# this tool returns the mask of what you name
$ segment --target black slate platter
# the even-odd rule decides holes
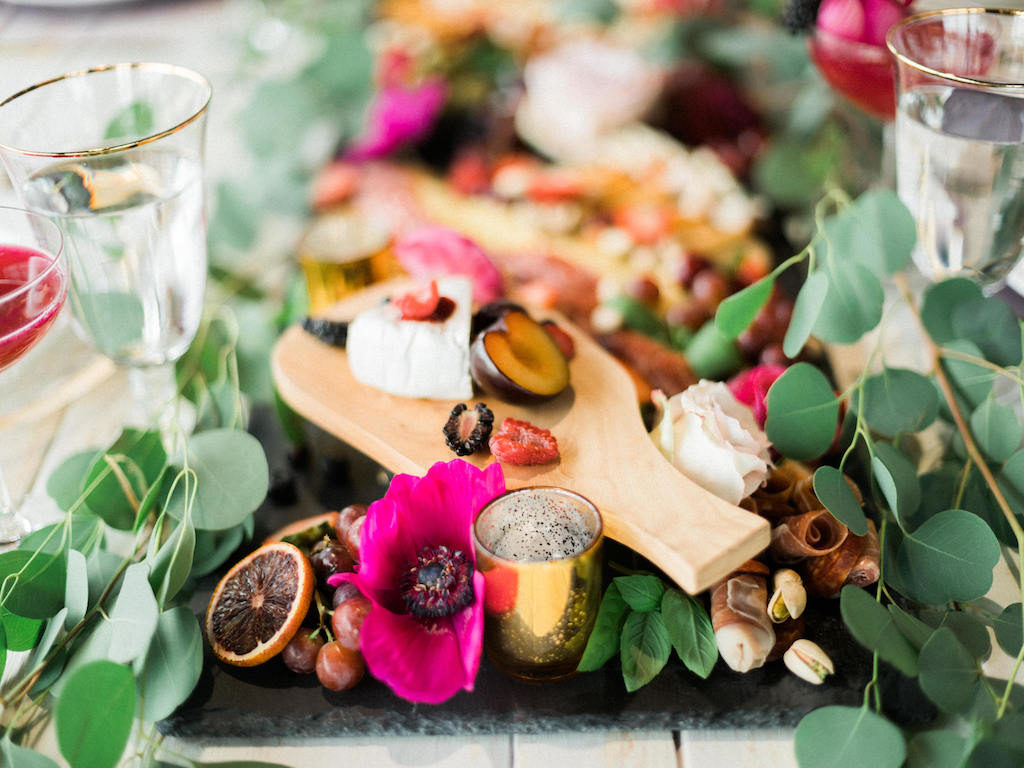
[[[278,658],[256,668],[235,668],[217,661],[207,645],[203,674],[192,696],[158,727],[164,734],[193,739],[391,735],[440,735],[619,730],[665,730],[793,726],[810,710],[832,704],[859,706],[871,674],[871,656],[847,635],[838,612],[838,600],[812,602],[806,615],[806,636],[818,642],[832,657],[837,673],[817,687],[794,677],[780,661],[743,675],[731,672],[721,660],[706,681],[690,673],[674,654],[665,669],[648,685],[633,693],[626,693],[617,659],[601,670],[554,683],[536,684],[509,679],[483,658],[473,693],[463,692],[441,705],[412,704],[393,695],[387,687],[368,676],[352,692],[334,693],[321,687],[314,676],[299,676],[289,671]],[[289,471],[284,445],[271,415],[257,412],[252,427],[266,447],[275,476],[285,478],[266,505],[257,514],[256,542],[286,522],[358,501],[365,503],[384,494],[384,478],[376,465],[349,449],[327,444],[336,459],[314,458],[303,472]],[[894,720],[924,722],[935,712],[917,695],[918,689],[896,673],[882,683],[894,693],[885,699],[895,704]],[[637,569],[645,565],[633,552],[607,541],[606,559]],[[218,574],[199,584],[191,604],[201,620]],[[227,562],[232,563],[245,553],[241,550]]]

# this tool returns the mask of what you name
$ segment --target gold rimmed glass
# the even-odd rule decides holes
[[[977,281],[987,292],[996,291],[1019,258],[1024,242],[1024,10],[966,8],[927,12],[909,17],[889,30],[886,43],[896,59],[897,80],[896,158],[899,196],[915,216],[918,238],[913,259],[922,273],[932,281],[960,275]]]
[[[70,73],[33,85],[0,102],[0,156],[25,207],[51,217],[62,229],[71,270],[70,300],[77,330],[103,354],[131,368],[136,410],[131,419],[148,423],[160,417],[174,398],[172,365],[188,348],[200,324],[207,268],[203,181],[205,122],[212,91],[206,79],[189,69],[161,63],[123,63]]]

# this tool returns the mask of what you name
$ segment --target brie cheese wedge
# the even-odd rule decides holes
[[[439,294],[452,300],[455,306],[451,315],[444,321],[402,320],[398,309],[390,303],[374,307],[359,314],[349,325],[346,343],[346,350],[351,371],[357,381],[391,394],[407,397],[449,400],[465,400],[472,397],[473,389],[469,361],[469,339],[472,314],[472,283],[467,277],[445,277],[437,280]]]

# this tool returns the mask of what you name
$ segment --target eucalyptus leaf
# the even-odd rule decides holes
[[[856,342],[863,335],[877,326],[881,319],[884,294],[878,277],[865,267],[855,261],[846,261],[841,253],[836,253],[825,272],[828,277],[828,287],[826,297],[812,331],[814,335],[825,341],[842,344]]]
[[[969,601],[983,596],[992,585],[992,571],[999,558],[999,545],[988,525],[975,515],[963,510],[945,510],[928,520],[912,533],[907,533],[898,551],[893,565],[908,596],[925,604],[940,605],[952,601]]]
[[[3,625],[8,649],[12,651],[24,651],[32,649],[37,643],[44,620],[19,616],[0,606],[0,621]]]
[[[881,277],[900,271],[907,265],[917,237],[917,227],[912,215],[907,207],[891,189],[875,188],[865,192],[857,198],[852,207],[853,214],[859,225],[856,236],[871,243],[875,247],[864,253],[861,263]]]
[[[931,626],[904,610],[894,603],[890,603],[887,608],[894,623],[915,650],[919,651],[931,636],[935,628]]]
[[[735,342],[720,332],[713,321],[709,320],[700,327],[686,346],[685,353],[694,374],[699,378],[720,379],[740,368],[743,362]]]
[[[258,206],[254,198],[254,192],[233,180],[222,180],[216,186],[214,198],[214,212],[210,222],[208,238],[211,244],[211,252],[215,255],[220,252],[221,244],[240,251],[250,248],[255,241],[258,230],[258,218],[253,216],[253,212]]]
[[[863,417],[872,430],[888,437],[892,437],[901,432],[918,432],[933,423],[938,411],[938,398],[935,388],[929,379],[911,370],[887,367],[880,373],[865,380],[861,396],[853,401],[861,406]]]
[[[963,768],[1019,768],[1021,764],[1021,756],[1013,754],[1005,745],[991,738],[984,738],[975,744],[967,758],[963,763]]]
[[[987,399],[992,391],[994,382],[999,374],[986,367],[967,361],[945,357],[942,361],[942,365],[949,377],[956,393],[966,400],[971,408],[976,408]],[[967,340],[953,340],[945,343],[942,347],[984,360],[984,355],[976,345]]]
[[[875,455],[871,461],[871,465],[873,476],[884,496],[889,509],[896,515],[901,527],[906,528],[903,521],[913,515],[920,503],[921,491],[915,467],[905,455],[889,443],[879,442],[874,445]]]
[[[196,532],[190,521],[181,521],[156,552],[154,557],[146,559],[150,568],[149,581],[159,606],[164,607],[175,597],[190,575],[196,543]]]
[[[918,667],[916,650],[900,631],[890,613],[863,589],[852,585],[845,585],[840,594],[840,611],[847,628],[856,640],[869,650],[878,653],[879,657],[888,662],[905,675],[912,677],[917,675]]]
[[[855,494],[841,471],[831,466],[821,466],[815,472],[813,478],[814,493],[829,512],[841,523],[847,526],[854,535],[863,536],[868,532],[867,520]]]
[[[1020,752],[1024,752],[1024,714],[1016,712],[1008,712],[994,724],[993,734],[997,740],[1014,750]]]
[[[160,614],[156,630],[146,656],[140,683],[142,702],[142,718],[148,722],[154,722],[168,717],[189,695],[199,680],[203,664],[203,651],[202,634],[195,615],[188,606],[182,605],[171,609]]]
[[[102,451],[92,450],[87,450],[72,455],[63,461],[49,476],[46,483],[46,489],[48,494],[57,504],[61,510],[68,511],[79,499],[83,489],[84,481],[89,469],[98,457],[102,455]]]
[[[718,307],[715,317],[715,324],[718,330],[726,337],[734,339],[751,324],[756,316],[765,305],[771,295],[774,285],[774,280],[770,275],[748,286],[726,298]]]
[[[146,653],[152,637],[156,629],[159,615],[159,609],[148,580],[149,569],[146,563],[134,563],[127,568],[120,591],[110,613],[112,635],[108,658],[119,663],[127,663]]]
[[[625,602],[635,611],[651,611],[660,607],[665,588],[663,582],[656,576],[649,574],[634,574],[634,575],[615,577],[613,581]]]
[[[57,648],[49,659],[45,668],[29,690],[29,695],[34,698],[38,698],[49,692],[52,686],[56,684],[64,672],[68,655],[67,648]]]
[[[989,361],[1001,366],[1015,366],[1020,364],[1022,351],[1020,325],[1016,315],[1009,305],[995,298],[979,298],[957,304],[952,310],[952,330],[956,338],[969,340],[975,344]]]
[[[24,617],[43,619],[54,615],[63,607],[67,568],[66,553],[62,551],[56,554],[36,553],[23,550],[14,550],[0,554],[0,603],[12,612]]]
[[[101,660],[89,663],[73,672],[57,702],[55,712],[56,732],[61,753],[74,768],[115,768],[126,747],[134,716],[136,704],[135,679],[130,669],[110,661]]]
[[[197,531],[190,574],[190,578],[199,578],[212,572],[225,562],[230,555],[239,547],[246,535],[244,523],[232,528],[220,531]]]
[[[920,617],[923,621],[931,625],[936,629],[943,627],[950,629],[964,648],[975,658],[982,661],[988,658],[991,652],[991,643],[986,625],[973,616],[962,611],[954,610],[948,610],[939,612],[926,610],[921,612]]]
[[[837,426],[840,404],[824,374],[817,368],[807,363],[796,363],[788,368],[773,384],[768,392],[766,430],[769,439],[782,454],[790,458],[804,460],[818,457],[828,449],[834,438]]]
[[[53,681],[53,694],[59,699],[63,694],[64,689],[70,680],[78,670],[96,661],[110,661],[110,648],[113,636],[113,629],[110,621],[102,617],[99,621],[94,620],[91,624],[92,628],[84,637],[80,634],[63,674]]]
[[[315,86],[307,80],[266,81],[257,86],[256,92],[240,114],[242,131],[247,143],[256,156],[279,156],[295,146],[295,142],[305,135],[320,113]],[[251,219],[253,209],[249,209],[248,214]]]
[[[74,514],[63,521],[35,530],[19,541],[18,549],[31,552],[37,551],[47,554],[56,554],[70,547],[88,555],[95,551],[102,542],[104,524],[100,519],[86,511]],[[64,532],[60,529],[67,524],[71,528],[67,542],[64,541]]]
[[[1006,606],[993,623],[994,630],[997,642],[1001,649],[1009,656],[1015,658],[1020,652],[1024,636],[1022,620],[1022,605],[1019,601]]]
[[[622,628],[630,608],[622,597],[618,587],[613,580],[606,590],[597,614],[594,627],[588,639],[586,647],[577,668],[581,672],[598,670],[619,652]]]
[[[5,671],[6,667],[8,647],[6,635],[2,622],[0,624],[0,677],[2,677]]]
[[[33,669],[42,663],[53,647],[64,628],[68,609],[63,608],[48,621],[42,635],[29,658],[28,668]]]
[[[0,763],[7,768],[58,768],[58,764],[50,758],[36,751],[13,744],[10,740],[10,734],[8,731],[0,742]]]
[[[972,302],[984,298],[981,289],[975,282],[965,278],[953,278],[930,285],[924,293],[920,315],[927,332],[934,342],[941,345],[959,337],[953,326],[953,318],[955,310],[959,305]]]
[[[865,707],[827,706],[815,710],[804,717],[797,727],[794,737],[795,754],[800,768],[898,768],[903,764],[906,754],[906,745],[902,734],[897,726]]]
[[[89,601],[90,605],[96,603],[123,563],[123,559],[115,554],[105,549],[101,549],[92,553],[87,559],[88,573]]]
[[[796,358],[807,341],[818,319],[827,296],[828,288],[828,278],[822,271],[815,271],[807,277],[797,296],[789,324],[783,342],[783,351],[787,357]]]
[[[667,589],[664,594],[661,605],[661,611],[670,641],[679,657],[690,671],[705,679],[710,675],[718,658],[718,650],[713,627],[710,618],[702,605],[695,599],[676,589]]]
[[[919,683],[925,694],[943,711],[953,714],[963,711],[971,701],[975,685],[981,677],[977,661],[961,644],[951,629],[943,627],[934,632],[922,648],[919,657]]]
[[[627,616],[622,630],[620,653],[623,677],[627,691],[632,692],[647,684],[662,670],[669,658],[672,648],[667,629],[660,613],[653,611],[638,612],[634,611]]]
[[[1022,435],[1022,428],[1012,408],[998,403],[989,396],[970,416],[970,430],[977,444],[990,460],[997,463],[1005,462],[1020,446]]]
[[[196,529],[222,530],[237,525],[257,508],[266,496],[269,482],[269,469],[262,445],[251,435],[237,430],[219,429],[198,433],[189,438],[187,448],[190,468],[196,473],[196,497],[191,512],[191,520]],[[167,512],[178,520],[183,519],[186,507],[186,483],[179,482],[168,503]]]
[[[94,462],[87,475],[84,486],[91,489],[86,498],[86,504],[91,511],[113,527],[122,530],[132,530],[135,524],[138,508],[153,483],[158,480],[166,464],[167,458],[159,432],[126,428],[110,448]]]
[[[88,567],[85,555],[74,549],[70,549],[67,554],[67,576],[65,590],[65,606],[68,612],[65,621],[65,625],[68,630],[83,619],[89,604],[88,581]]]
[[[934,730],[917,733],[907,744],[907,768],[960,768],[969,744],[965,737],[951,730]]]

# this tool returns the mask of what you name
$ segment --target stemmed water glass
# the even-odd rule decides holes
[[[68,289],[68,270],[61,232],[55,224],[45,217],[18,208],[0,207],[0,372],[10,366],[36,344],[49,330],[64,304]],[[17,541],[30,530],[30,523],[13,505],[3,477],[0,472],[0,543],[5,544]]]
[[[74,72],[29,87],[0,102],[0,154],[23,205],[52,218],[63,232],[70,269],[70,299],[77,331],[108,357],[130,368],[135,411],[130,420],[146,423],[163,420],[174,400],[173,364],[188,348],[200,324],[207,266],[202,170],[206,114],[211,96],[210,84],[200,75],[182,67],[152,63],[126,63]]]

